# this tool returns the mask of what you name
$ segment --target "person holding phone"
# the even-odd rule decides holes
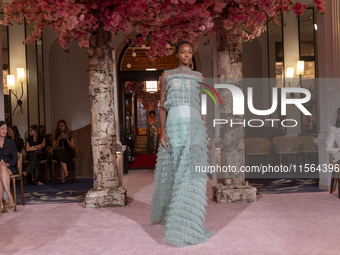
[[[53,158],[59,161],[60,165],[60,172],[62,181],[62,184],[65,184],[65,180],[69,177],[68,169],[75,169],[75,163],[73,159],[73,150],[75,146],[74,141],[72,134],[69,130],[65,121],[66,120],[58,120],[57,127],[54,133],[52,138],[53,142]]]
[[[39,162],[46,159],[46,155],[44,150],[46,145],[46,138],[42,135],[40,134],[39,127],[38,125],[31,125],[29,129],[29,136],[26,140],[25,151],[26,149],[27,154],[26,158],[28,162],[25,168],[24,167],[23,175],[27,177],[27,173],[34,173],[34,184],[40,186],[44,184],[40,181],[39,164]]]

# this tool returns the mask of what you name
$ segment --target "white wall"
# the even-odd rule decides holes
[[[249,87],[253,88],[253,105],[255,109],[262,110],[270,108],[269,103],[269,85],[266,79],[263,79],[263,77],[268,77],[268,59],[267,38],[267,34],[265,33],[259,37],[255,38],[252,42],[243,43],[243,90],[245,98],[245,113],[244,118],[247,122],[250,119],[260,119],[264,120],[270,116],[258,116],[253,114],[249,111],[247,102],[248,90]],[[265,122],[265,125],[269,125],[269,122]],[[252,123],[257,125],[260,123]]]
[[[89,98],[88,83],[86,50],[79,47],[76,41],[69,44],[70,48],[70,53],[65,53],[59,42],[57,33],[50,28],[44,28],[43,33],[44,74],[45,96],[46,124],[46,133],[53,133],[56,127],[58,120],[63,119],[67,122],[68,126],[71,130],[79,129],[89,124],[91,120],[90,115]]]
[[[17,68],[26,68],[25,46],[22,42],[25,40],[25,36],[24,25],[19,25],[15,24],[8,27],[9,31],[9,56],[10,70],[10,74],[14,74],[17,79]],[[12,124],[17,126],[22,137],[27,137],[28,126],[27,109],[27,89],[26,82],[24,82],[23,85],[24,92],[22,100],[23,101],[22,108],[23,112],[22,114],[19,107],[17,108],[14,116],[12,115]],[[20,82],[17,81],[15,89],[12,92],[17,93],[18,99],[22,95]],[[16,106],[17,102],[16,98],[11,94],[11,103],[12,113]]]
[[[296,74],[297,62],[299,59],[299,47],[298,20],[293,12],[284,15],[283,18],[286,25],[284,28],[284,70],[286,73],[287,67],[294,67],[294,77],[291,83],[291,87],[296,87],[299,81],[298,77],[300,77]],[[289,105],[287,108],[287,114],[286,119],[292,119],[297,120],[299,124],[295,127],[286,128],[287,132],[287,136],[296,137],[301,131],[301,113],[299,109],[294,105]],[[292,123],[286,123],[289,125]]]
[[[51,116],[51,102],[50,81],[50,76],[49,72],[50,66],[50,59],[49,54],[51,47],[51,46],[58,37],[57,33],[50,28],[51,27],[45,27],[47,28],[43,28],[43,50],[44,72],[44,85],[45,109],[46,133],[49,134],[53,132],[56,124],[53,124],[53,128],[52,129]]]
[[[0,57],[0,69],[1,67],[0,74],[0,120],[5,120],[5,116],[4,101],[3,84],[3,71],[2,50],[0,52],[1,56]],[[2,37],[2,33],[0,33],[0,49],[2,49]]]
[[[59,119],[64,119],[71,130],[79,129],[89,124],[91,120],[90,114],[88,82],[87,67],[87,57],[86,50],[79,47],[77,42],[73,42],[69,44],[70,50],[69,54],[65,53],[59,43],[57,38],[51,45],[49,53],[49,68],[47,69],[49,73],[49,88],[50,96],[49,100],[50,108],[50,116],[52,131],[56,128],[57,123]]]

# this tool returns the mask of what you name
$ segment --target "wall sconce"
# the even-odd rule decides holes
[[[294,75],[294,68],[292,67],[287,67],[286,73],[286,77],[288,80],[288,86],[291,87],[291,85],[290,85]],[[290,98],[294,98],[295,97],[295,93],[290,93]]]
[[[291,87],[290,84],[292,79],[294,75],[294,68],[292,67],[287,67],[286,73],[286,77],[288,81],[288,86]]]
[[[297,61],[297,75],[299,75],[299,82],[297,86],[297,87],[301,87],[302,83],[301,82],[301,75],[304,75],[304,61]]]
[[[23,68],[17,68],[17,73],[18,79],[20,82],[24,82],[25,80],[25,69]]]
[[[22,100],[21,100],[23,96],[23,83],[25,80],[25,72],[24,68],[17,68],[17,76],[20,83],[21,81],[21,84],[22,94],[20,98],[18,98],[17,93],[15,95],[12,90],[15,89],[15,76],[13,75],[7,75],[7,86],[10,92],[11,93],[15,96],[17,100],[17,104],[13,111],[13,116],[18,106],[20,106],[21,112],[22,113],[23,113],[22,108]]]
[[[296,87],[301,87],[301,75],[304,75],[304,61],[297,61],[297,76],[298,74],[300,78],[299,82]],[[287,80],[288,78],[288,84],[290,88],[291,81],[294,75],[294,68],[292,67],[287,67],[286,76]],[[290,96],[290,98],[295,98],[295,93],[291,93]]]
[[[146,92],[153,93],[157,92],[158,88],[158,81],[146,81],[146,86],[145,84],[146,89],[145,87]]]
[[[13,75],[7,75],[7,87],[10,91],[11,90],[15,89],[15,76]]]
[[[304,61],[297,61],[297,75],[304,75]]]

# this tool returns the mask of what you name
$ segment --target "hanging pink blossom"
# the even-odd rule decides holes
[[[291,10],[297,15],[302,15],[306,6],[292,0],[207,0],[203,1],[195,0],[167,0],[163,1],[153,0],[100,0],[96,1],[86,0],[13,0],[6,3],[4,7],[4,18],[0,24],[8,25],[14,22],[22,24],[25,17],[26,23],[35,23],[35,28],[32,34],[26,38],[25,43],[31,44],[40,38],[42,27],[51,26],[59,35],[59,43],[67,51],[68,43],[79,39],[79,47],[89,47],[89,39],[92,33],[98,29],[102,29],[113,33],[120,32],[124,34],[125,41],[130,40],[137,46],[149,43],[150,49],[147,55],[152,61],[158,56],[170,55],[172,51],[167,48],[167,44],[175,44],[179,41],[186,40],[192,43],[196,50],[201,38],[206,35],[206,40],[216,32],[215,21],[223,15],[223,27],[233,34],[237,35],[239,24],[245,30],[241,36],[244,41],[250,40],[260,35],[266,30],[265,25],[266,20],[280,25],[279,15]],[[324,0],[314,0],[318,12],[324,12]],[[126,34],[134,29],[143,37],[135,38],[126,38]]]

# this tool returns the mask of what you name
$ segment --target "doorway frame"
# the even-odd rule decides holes
[[[165,70],[147,71],[121,71],[120,69],[125,53],[131,45],[131,42],[125,45],[123,49],[120,53],[117,66],[117,84],[118,98],[119,120],[119,128],[120,132],[119,137],[122,144],[127,146],[127,137],[125,121],[126,117],[125,110],[125,81],[132,81],[141,82],[149,80],[159,80],[159,78]],[[123,175],[128,174],[128,159],[127,150],[125,150],[123,154]],[[197,71],[197,66],[196,61],[194,55],[192,59],[193,65],[193,70]],[[135,107],[134,105],[130,107]],[[137,100],[133,100],[134,102]],[[134,118],[136,117],[132,116]]]

